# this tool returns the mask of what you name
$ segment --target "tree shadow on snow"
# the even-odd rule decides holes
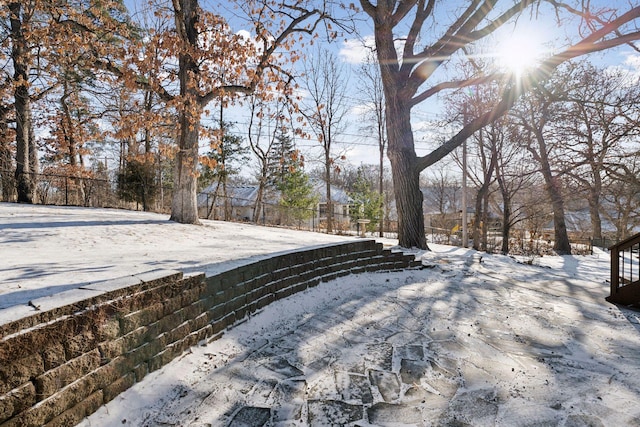
[[[415,425],[582,425],[639,424],[640,409],[620,411],[620,401],[639,401],[640,388],[634,380],[640,373],[640,360],[635,356],[640,339],[637,323],[631,329],[624,318],[615,315],[604,303],[600,306],[572,297],[570,293],[558,295],[437,268],[391,273],[372,273],[341,278],[274,303],[228,330],[223,338],[234,346],[220,347],[216,343],[195,349],[197,379],[174,385],[177,392],[144,410],[144,425],[172,422],[177,424],[206,423],[213,425],[383,425],[393,422]]]

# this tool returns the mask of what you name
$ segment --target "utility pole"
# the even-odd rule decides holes
[[[468,245],[467,208],[467,144],[465,139],[462,146],[462,216],[462,246],[466,248]],[[465,103],[463,110],[463,126],[466,126],[468,122],[468,104]]]
[[[466,139],[462,147],[463,152],[462,155],[462,167],[463,171],[462,180],[462,246],[466,248],[468,245],[468,236],[467,223],[468,225],[467,216],[467,158]]]

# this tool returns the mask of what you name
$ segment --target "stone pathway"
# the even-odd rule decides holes
[[[334,319],[319,315],[297,328],[294,334],[271,341],[256,342],[256,349],[245,356],[240,356],[224,369],[225,373],[216,380],[229,386],[217,390],[201,402],[202,407],[226,407],[222,419],[206,420],[201,416],[191,420],[225,426],[223,419],[233,426],[289,426],[297,425],[320,426],[336,426],[398,423],[408,425],[422,425],[424,411],[444,411],[463,382],[456,361],[441,355],[456,344],[451,334],[435,333],[431,336],[418,330],[399,330],[392,325],[374,324],[359,329],[369,331],[365,334],[332,333],[323,353],[315,355],[305,352],[305,342],[317,347],[316,341],[324,329],[331,329],[336,326],[328,323]],[[489,414],[497,413],[497,404],[488,402],[484,410]],[[345,312],[344,322],[348,322],[349,313]],[[247,380],[240,385],[238,380],[243,378]],[[479,400],[485,397],[482,391]]]

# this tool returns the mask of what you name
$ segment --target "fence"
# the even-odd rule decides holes
[[[203,192],[198,195],[198,201],[199,217],[208,219],[245,222],[254,222],[261,225],[270,226],[280,226],[313,231],[326,231],[328,226],[327,214],[317,205],[312,208],[305,208],[287,207],[272,201],[263,201],[257,204],[255,198],[241,197]],[[349,206],[334,202],[332,232],[337,233],[345,233],[358,230],[358,225],[350,214]]]
[[[50,173],[35,173],[36,190],[34,203],[55,205],[121,208],[135,210],[147,210],[165,213],[170,212],[171,194],[171,187],[158,187],[156,192],[145,207],[141,202],[123,200],[118,190],[118,184],[116,180],[105,178],[87,177]],[[327,231],[327,216],[317,206],[310,209],[286,207],[274,202],[264,201],[259,205],[257,219],[254,221],[255,199],[209,193],[200,193],[198,197],[198,209],[200,218],[232,221],[253,222],[261,225],[287,227],[312,231]],[[528,239],[518,234],[519,230],[513,230],[510,245],[510,253],[528,255],[541,255],[553,253],[551,244],[543,239]],[[360,226],[350,214],[348,205],[334,204],[332,233],[361,233]],[[439,227],[425,227],[425,234],[430,243],[452,245],[462,245],[461,233]],[[608,248],[616,242],[610,239],[588,239],[571,237],[572,253],[577,254],[593,254],[593,247]],[[12,184],[14,172],[0,170],[0,182],[2,201],[15,201],[15,192]],[[494,252],[500,249],[502,238],[500,230],[491,228],[487,237],[487,252]],[[397,221],[386,219],[383,223],[383,236],[390,238],[397,238]],[[143,188],[136,190],[136,184],[128,183],[130,194],[148,193],[149,189]],[[367,224],[367,230],[371,233],[379,234],[379,224]]]

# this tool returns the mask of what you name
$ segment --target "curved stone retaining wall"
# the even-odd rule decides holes
[[[160,368],[200,341],[218,339],[226,328],[272,302],[318,284],[344,275],[372,271],[388,271],[421,266],[412,256],[386,250],[373,240],[360,240],[342,244],[321,246],[274,255],[270,258],[248,263],[210,277],[198,274],[185,277],[181,272],[163,270],[102,282],[32,301],[29,306],[19,306],[0,311],[0,427],[59,426],[72,426],[151,372]]]

